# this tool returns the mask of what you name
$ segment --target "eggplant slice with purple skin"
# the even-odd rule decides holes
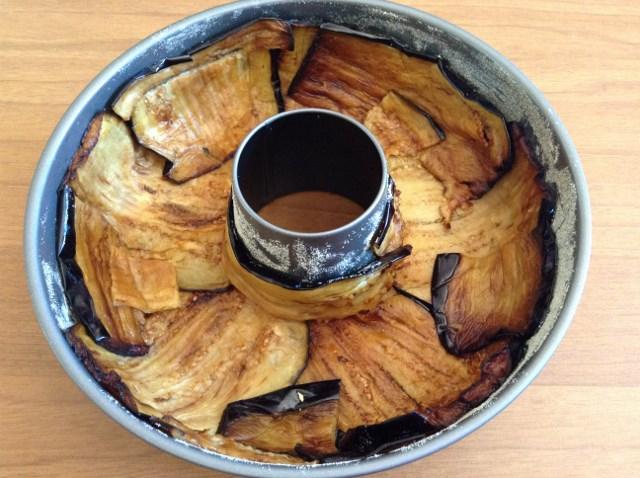
[[[337,445],[340,451],[340,456],[350,456],[359,457],[386,452],[411,443],[434,433],[452,424],[483,401],[501,385],[519,358],[521,351],[519,342],[512,342],[489,357],[483,363],[479,380],[461,393],[458,399],[446,405],[417,410],[373,425],[363,425],[349,430],[340,436]]]
[[[555,242],[550,225],[553,215],[553,202],[539,177],[541,173],[530,158],[528,147],[519,129],[514,128],[513,135],[515,141],[516,163],[510,175],[520,178],[520,182],[514,184],[511,177],[502,179],[503,184],[519,186],[513,188],[502,209],[514,209],[512,228],[502,237],[497,236],[491,250],[484,254],[440,254],[436,258],[431,285],[433,310],[444,345],[453,353],[459,354],[477,350],[501,335],[527,335],[538,322],[541,309],[545,307],[555,268]],[[486,219],[488,226],[500,227],[501,223],[489,215]]]
[[[163,177],[164,159],[136,143],[127,125],[113,114],[103,113],[94,118],[72,163],[67,180],[79,200],[98,210],[115,233],[122,246],[142,259],[165,261],[167,269],[174,268],[178,288],[186,290],[214,290],[227,287],[228,281],[221,263],[221,252],[228,199],[230,191],[230,164],[179,186]],[[153,281],[148,276],[138,282]],[[140,304],[132,301],[127,305],[135,306]],[[127,298],[124,293],[122,298],[125,302]]]
[[[337,453],[335,444],[337,436],[337,407],[340,389],[340,380],[325,381],[295,385],[260,396],[231,403],[226,407],[218,432],[224,436],[259,449],[274,452],[292,454],[311,460]]]
[[[75,349],[84,351],[81,356],[92,357],[90,367],[109,379],[105,384],[117,383],[118,398],[122,400],[121,390],[128,390],[124,403],[137,412],[157,418],[187,433],[194,433],[217,429],[223,412],[228,403],[262,394],[292,384],[303,369],[307,356],[308,333],[305,324],[281,320],[264,313],[235,290],[225,292],[191,294],[184,307],[147,316],[144,325],[147,330],[150,348],[146,356],[129,358],[116,355],[95,344],[80,324],[70,331]]]
[[[414,104],[420,110],[426,112],[446,138],[421,152],[420,159],[429,172],[444,183],[451,214],[458,207],[485,193],[509,165],[510,153],[509,135],[503,118],[476,102],[467,98],[447,77],[437,61],[408,54],[383,42],[323,29],[317,36],[289,89],[288,96],[293,102],[293,107],[299,106],[325,108],[348,114],[360,121],[392,91]]]
[[[344,431],[364,425],[374,425],[395,417],[418,410],[437,409],[454,404],[465,392],[483,381],[483,371],[493,359],[511,348],[508,341],[500,340],[475,353],[460,358],[450,354],[441,345],[433,318],[422,305],[400,294],[395,294],[383,301],[375,310],[344,319],[310,323],[310,346],[308,363],[297,383],[321,380],[341,379],[341,390],[338,408],[338,428]],[[504,366],[502,378],[511,370]]]
[[[130,115],[133,129],[140,143],[160,154],[172,163],[166,175],[176,182],[184,182],[219,167],[230,157],[245,136],[257,125],[280,110],[279,86],[277,80],[277,66],[272,58],[272,51],[292,47],[292,34],[287,24],[276,20],[264,20],[236,33],[237,43],[233,49],[228,38],[216,43],[193,55],[193,61],[172,66],[142,80],[135,88],[141,95],[133,105]]]

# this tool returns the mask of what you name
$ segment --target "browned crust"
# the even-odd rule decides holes
[[[74,329],[81,326],[77,325],[65,334],[67,339],[78,357],[85,366],[90,374],[100,385],[123,405],[134,413],[138,412],[136,403],[130,391],[115,371],[106,371],[96,362],[91,353],[81,340],[74,335]]]
[[[487,358],[482,366],[482,373],[479,380],[463,392],[458,399],[444,406],[422,410],[421,412],[434,427],[444,428],[452,424],[486,399],[502,385],[513,368],[520,349],[520,343],[514,342],[507,345],[501,350]]]
[[[88,158],[99,139],[103,118],[106,113],[100,113],[94,117],[90,123],[73,158],[63,182],[68,183],[74,179],[77,170]]]

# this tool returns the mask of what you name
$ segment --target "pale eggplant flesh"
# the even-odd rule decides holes
[[[188,290],[214,290],[227,287],[228,281],[221,263],[221,251],[230,185],[230,164],[181,185],[175,184],[163,177],[164,159],[136,143],[126,123],[113,114],[103,113],[93,119],[69,170],[67,181],[77,198],[98,211],[113,230],[122,246],[131,254],[133,250],[142,259],[165,261],[167,269],[173,269],[178,288]],[[147,277],[139,283],[151,280]]]
[[[166,175],[177,182],[184,182],[221,166],[232,154],[246,135],[262,121],[278,112],[278,104],[272,81],[272,61],[270,50],[257,50],[248,53],[240,50],[184,71],[147,91],[134,108],[131,119],[134,131],[139,142],[169,160],[173,164]]]
[[[323,29],[318,33],[288,90],[289,107],[315,107],[336,110],[350,115],[360,121],[365,121],[368,115],[391,91],[405,99],[427,114],[443,135],[443,139],[423,149],[420,153],[420,160],[427,170],[445,184],[445,193],[450,204],[449,215],[470,200],[483,195],[508,167],[510,158],[510,140],[504,119],[479,103],[466,97],[447,77],[438,61],[405,53],[382,41],[376,41],[356,35]]]
[[[339,380],[317,382],[295,385],[260,396],[231,403],[226,408],[221,421],[218,433],[255,448],[273,452],[292,454],[310,460],[338,453],[335,444],[337,437],[337,406],[340,388]]]
[[[99,318],[94,303],[96,296],[92,295],[81,269],[76,260],[76,248],[77,240],[75,222],[76,209],[73,192],[69,186],[63,186],[59,192],[58,217],[57,255],[67,301],[73,318],[84,325],[94,341],[113,353],[128,356],[138,356],[146,354],[148,350],[147,345],[142,341],[135,320],[130,320],[132,315],[126,314],[120,315],[116,318],[111,316]],[[105,327],[104,318],[110,319],[111,330]],[[118,334],[122,329],[129,330],[130,334]],[[106,380],[106,386],[110,387],[110,381]],[[106,310],[107,304],[103,302],[104,310]],[[126,320],[128,324],[122,324]]]
[[[262,394],[292,384],[303,369],[307,355],[307,327],[302,323],[280,320],[264,313],[235,290],[222,292],[186,294],[185,303],[180,309],[148,315],[144,324],[149,351],[143,357],[125,357],[114,354],[94,343],[82,325],[78,324],[69,332],[74,348],[92,361],[86,364],[96,372],[97,377],[126,405],[134,411],[159,419],[186,433],[197,433],[217,430],[223,412],[228,403]]]
[[[341,379],[341,391],[338,406],[338,428],[345,431],[362,426],[374,425],[417,410],[436,410],[451,406],[469,391],[485,382],[484,372],[497,357],[511,357],[511,343],[507,340],[499,340],[474,353],[459,357],[450,354],[442,347],[433,318],[427,309],[410,298],[398,293],[386,299],[374,310],[341,320],[314,321],[309,324],[310,334],[309,361],[297,383],[335,379]],[[499,383],[512,370],[510,363],[498,368],[492,383]]]
[[[270,19],[261,19],[227,33],[212,43],[198,48],[189,54],[164,61],[156,71],[151,74],[137,78],[128,85],[124,89],[118,96],[112,106],[114,112],[124,120],[129,121],[135,107],[147,91],[180,73],[209,61],[217,59],[238,50],[242,50],[248,53],[258,50],[276,51],[293,49],[293,39],[289,24],[280,20]]]

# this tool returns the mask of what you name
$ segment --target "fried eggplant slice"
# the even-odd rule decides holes
[[[98,346],[88,337],[83,327],[77,327],[72,332],[77,348],[81,343],[104,374],[116,374],[127,389],[137,412],[160,419],[179,428],[198,432],[217,429],[222,414],[228,403],[262,394],[292,384],[304,366],[307,354],[307,329],[304,324],[280,320],[261,311],[235,290],[225,292],[194,294],[189,304],[176,310],[150,315],[146,321],[168,320],[170,324],[163,335],[156,339],[145,357],[127,358],[113,354]]]
[[[75,204],[75,260],[81,271],[85,285],[90,294],[95,315],[105,328],[111,338],[130,344],[143,344],[141,325],[144,320],[144,309],[149,312],[176,308],[180,305],[175,270],[170,263],[143,259],[130,254],[128,250],[122,246],[115,232],[96,209],[76,197]],[[124,264],[128,268],[132,263],[141,267],[136,273],[142,284],[138,283],[129,269],[124,271]],[[138,302],[142,307],[131,307],[129,302]],[[120,292],[125,292],[127,297],[121,297]],[[126,288],[121,284],[128,281]],[[162,272],[161,278],[155,275]],[[160,262],[160,266],[155,265]]]
[[[134,252],[140,260],[163,261],[165,265],[150,261],[152,269],[174,267],[177,283],[182,290],[213,290],[228,286],[228,281],[221,263],[221,249],[230,185],[230,164],[181,185],[175,184],[163,177],[164,159],[153,152],[137,145],[125,123],[114,115],[106,113],[97,116],[92,122],[74,159],[69,172],[68,181],[78,199],[98,210],[116,233],[123,246]],[[119,297],[124,303],[127,295],[119,293]],[[144,281],[153,281],[145,274]]]
[[[494,252],[484,257],[469,257],[457,254],[439,255],[436,260],[432,285],[432,298],[435,316],[442,329],[442,337],[449,350],[459,354],[478,349],[500,334],[523,335],[529,331],[534,320],[535,307],[543,288],[543,252],[540,238],[533,235],[515,239],[504,244]]]
[[[341,435],[337,444],[341,454],[349,456],[365,456],[389,451],[408,444],[432,434],[454,423],[466,413],[483,401],[501,385],[513,367],[519,351],[518,347],[506,346],[488,358],[483,363],[480,379],[474,384],[463,392],[457,400],[443,406],[418,410],[372,425],[363,425],[349,430]]]
[[[292,40],[291,30],[288,23],[272,19],[264,19],[249,24],[227,34],[212,44],[191,55],[191,61],[181,63],[164,68],[157,72],[137,79],[127,86],[114,103],[113,111],[126,121],[130,120],[133,111],[136,105],[148,91],[169,79],[185,71],[238,50],[242,50],[248,53],[259,50],[287,50],[291,48]]]
[[[398,293],[384,301],[373,311],[345,319],[310,323],[310,348],[308,364],[298,382],[341,379],[341,390],[338,408],[338,428],[343,431],[363,425],[372,425],[416,410],[443,407],[455,402],[464,392],[482,379],[483,364],[491,357],[509,346],[506,341],[498,341],[475,353],[464,357],[457,357],[448,353],[441,345],[433,319],[427,310],[417,302]]]
[[[279,55],[278,64],[279,76],[281,88],[283,95],[287,94],[291,83],[313,43],[320,29],[314,26],[294,25],[292,28],[294,50],[282,50]]]
[[[404,229],[404,242],[413,245],[412,255],[398,267],[395,283],[400,287],[427,301],[431,301],[431,282],[436,256],[442,253],[457,253],[472,258],[482,258],[497,252],[508,243],[521,240],[534,232],[540,221],[541,204],[548,195],[540,178],[540,170],[534,162],[524,139],[517,128],[513,128],[515,158],[513,166],[482,198],[471,202],[469,208],[456,211],[448,227],[443,223],[436,222],[424,223],[413,221],[406,221]]]
[[[219,433],[251,447],[272,452],[293,454],[312,459],[336,453],[337,423],[337,407],[340,388],[339,379],[292,386],[260,396],[232,403],[227,406],[220,424]]]
[[[58,214],[59,228],[57,240],[58,263],[60,268],[65,294],[72,319],[85,325],[92,339],[101,346],[114,353],[127,356],[143,356],[148,350],[141,333],[141,324],[144,319],[142,312],[126,306],[114,306],[111,293],[110,254],[116,239],[111,229],[96,211],[76,199],[70,187],[66,184],[59,192]]]
[[[271,56],[269,50],[258,50],[247,53],[240,50],[181,73],[147,91],[135,107],[132,114],[133,129],[140,143],[162,155],[173,164],[167,175],[176,182],[183,182],[219,167],[233,153],[247,133],[262,121],[278,112],[278,106],[271,78]]]
[[[392,91],[428,114],[447,138],[422,152],[421,160],[430,173],[445,183],[447,194],[455,207],[458,197],[468,198],[477,197],[486,191],[504,170],[510,156],[510,141],[504,120],[478,103],[465,97],[448,79],[437,62],[407,54],[385,43],[343,33],[322,30],[289,89],[289,96],[294,102],[303,106],[324,108],[343,112],[361,121]]]
[[[203,432],[193,432],[174,429],[172,435],[176,438],[206,449],[237,458],[264,463],[276,464],[280,465],[285,464],[300,464],[305,463],[303,459],[292,455],[281,453],[276,453],[260,450],[215,433],[211,431]]]
[[[230,281],[235,287],[267,312],[281,318],[300,321],[338,319],[366,310],[374,309],[378,303],[392,288],[395,264],[411,254],[411,246],[398,246],[402,226],[397,215],[393,213],[380,236],[380,244],[371,244],[378,257],[361,269],[349,275],[325,282],[293,281],[287,276],[269,268],[254,259],[248,252],[237,235],[234,222],[232,205],[229,209],[227,230],[225,234],[222,261]]]
[[[413,157],[418,155],[426,149],[436,145],[445,139],[444,134],[427,114],[393,91],[385,96],[379,104],[367,113],[364,122],[365,126],[376,136],[388,157]]]

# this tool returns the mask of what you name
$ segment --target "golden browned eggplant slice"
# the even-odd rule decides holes
[[[170,78],[204,63],[221,57],[234,51],[241,49],[248,53],[258,50],[287,50],[291,48],[292,38],[290,27],[286,22],[270,19],[265,19],[254,22],[231,32],[211,45],[191,55],[192,61],[171,66],[154,73],[134,80],[118,97],[112,108],[124,120],[130,120],[134,107],[142,98],[146,92]]]
[[[113,354],[98,346],[88,337],[83,327],[79,326],[72,331],[72,342],[74,347],[90,357],[103,375],[115,374],[129,393],[128,402],[135,405],[134,411],[157,418],[182,429],[197,431],[216,430],[221,416],[228,403],[262,394],[292,384],[304,366],[307,355],[307,328],[305,324],[280,320],[259,310],[236,291],[194,294],[188,305],[172,311],[147,316],[147,321],[169,321],[164,334],[155,340],[145,357],[128,358]]]
[[[278,107],[271,76],[271,56],[269,50],[258,50],[247,53],[243,49],[180,73],[147,91],[135,107],[132,114],[133,129],[140,143],[157,152],[173,163],[167,175],[176,182],[183,182],[220,166],[234,151],[247,133],[263,120],[277,113]]]
[[[541,183],[536,183],[531,192],[538,198],[531,205],[532,211],[519,211],[524,217],[528,214],[538,215],[537,224],[527,223],[494,247],[492,251],[480,256],[461,254],[442,254],[437,257],[432,278],[432,293],[433,309],[443,341],[449,350],[455,353],[464,353],[480,348],[499,335],[526,335],[533,327],[539,314],[538,304],[541,299],[544,305],[555,266],[555,248],[550,225],[552,214],[551,202]],[[519,130],[514,130],[514,137],[517,141],[516,153],[520,160],[528,161],[528,149]]]
[[[165,161],[156,154],[136,144],[126,124],[115,116],[107,113],[97,116],[93,121],[73,161],[68,180],[75,194],[80,200],[97,209],[116,233],[123,246],[136,252],[136,256],[151,268],[160,267],[167,271],[169,267],[175,268],[177,284],[181,289],[210,290],[226,287],[228,282],[221,264],[221,249],[230,183],[229,165],[201,176],[183,185],[177,185],[165,179],[162,174]],[[134,305],[120,287],[117,295],[121,301]],[[151,261],[164,261],[163,265]]]
[[[172,432],[174,437],[204,448],[226,455],[237,458],[265,463],[278,464],[299,464],[304,463],[303,459],[288,454],[268,452],[254,448],[210,431],[206,432],[186,432],[176,429]]]
[[[378,139],[388,157],[415,157],[426,149],[439,143],[444,139],[444,135],[425,112],[421,111],[413,104],[394,92],[390,92],[382,100],[379,105],[370,110],[365,118],[364,123]]]
[[[454,207],[463,190],[466,196],[475,197],[485,192],[501,173],[509,157],[509,137],[504,120],[478,103],[467,98],[447,79],[437,62],[407,54],[384,43],[351,35],[324,30],[320,32],[318,38],[289,89],[290,98],[300,105],[332,109],[348,114],[361,121],[365,119],[368,112],[378,105],[389,92],[393,91],[429,115],[446,136],[445,140],[423,152],[422,162],[432,174],[445,183],[447,194]]]
[[[115,232],[107,223],[96,209],[76,198],[75,205],[75,259],[82,272],[85,285],[91,296],[94,313],[111,338],[127,344],[144,344],[140,324],[145,320],[142,311],[127,306],[114,300],[114,277],[119,278],[119,274],[112,274],[114,253],[121,247]],[[173,308],[179,305],[177,287],[175,283],[175,270],[173,270],[173,283],[170,283],[171,277],[170,272],[164,280],[168,282],[162,288],[153,292],[159,295],[165,295],[160,302],[154,302],[150,296],[146,305],[156,308]],[[142,296],[142,292],[132,283],[128,294],[136,294]],[[129,257],[124,257],[123,260],[128,261]],[[171,298],[175,293],[175,302]]]
[[[397,293],[383,302],[373,311],[342,320],[310,323],[310,354],[307,366],[299,379],[299,383],[318,380],[341,379],[338,420],[339,429],[344,431],[362,425],[375,424],[417,409],[436,408],[452,404],[468,389],[481,380],[483,365],[491,357],[508,346],[507,342],[499,341],[472,355],[457,357],[448,353],[441,345],[433,319],[427,310],[411,299]]]
[[[502,384],[514,365],[519,353],[519,346],[515,342],[513,347],[505,346],[489,357],[483,362],[480,377],[472,386],[462,392],[458,399],[444,406],[413,411],[407,414],[392,418],[380,423],[371,425],[363,425],[351,429],[340,435],[337,445],[342,455],[358,457],[385,452],[413,442],[432,434],[452,424],[484,400]]]
[[[468,209],[458,211],[453,216],[449,227],[437,222],[425,223],[406,221],[404,229],[404,242],[413,245],[412,255],[399,265],[396,277],[397,286],[427,301],[431,299],[431,282],[436,256],[441,253],[459,253],[469,257],[482,258],[499,251],[505,244],[525,238],[537,228],[539,221],[542,201],[547,195],[539,178],[539,168],[534,164],[524,140],[518,131],[513,129],[515,155],[513,167],[480,199],[472,201]]]
[[[337,436],[337,409],[340,386],[339,379],[292,386],[260,396],[232,403],[227,406],[218,431],[225,436],[258,449],[274,452],[293,454],[309,459],[313,459],[337,453],[335,444]]]
[[[322,283],[304,283],[300,281],[291,282],[288,277],[265,267],[250,256],[237,236],[233,223],[233,208],[229,208],[229,225],[225,234],[222,261],[230,281],[235,287],[267,312],[286,319],[298,321],[340,319],[362,311],[373,309],[392,288],[394,275],[393,271],[396,263],[406,258],[411,252],[411,246],[399,246],[402,226],[399,216],[395,214],[389,216],[379,238],[373,241],[372,247],[377,256],[372,262],[348,276],[341,277]]]
[[[443,329],[442,335],[448,349],[456,353],[462,353],[478,349],[500,334],[512,334],[521,335],[528,332],[534,320],[535,306],[542,291],[543,273],[543,252],[540,237],[524,237],[507,242],[490,255],[478,258],[455,254],[445,254],[437,257],[432,284],[432,298],[435,316]]]
[[[315,39],[319,29],[318,27],[306,26],[299,26],[295,25],[292,27],[293,35],[293,40],[294,46],[293,50],[284,50],[280,52],[278,63],[279,76],[282,94],[287,95],[290,84],[301,65]]]

